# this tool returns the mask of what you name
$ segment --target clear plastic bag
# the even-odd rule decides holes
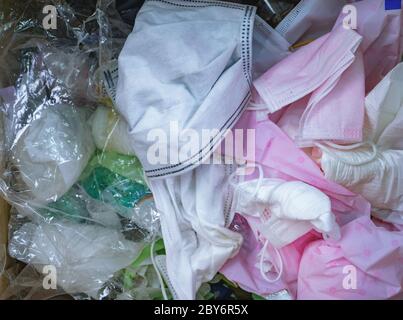
[[[64,300],[73,298],[66,294],[61,288],[51,289],[44,289],[43,284],[44,276],[31,265],[24,265],[21,263],[14,265],[7,270],[6,274],[9,285],[4,292],[0,295],[0,299],[5,300],[41,300],[62,299]]]
[[[5,10],[0,19],[0,44],[4,49],[1,56],[0,95],[1,127],[2,131],[0,189],[2,196],[14,206],[11,216],[8,253],[14,258],[28,265],[26,275],[9,273],[10,285],[6,293],[9,298],[28,299],[41,290],[44,266],[55,267],[57,288],[77,298],[103,298],[102,290],[114,277],[136,260],[142,249],[160,237],[159,214],[155,208],[152,195],[143,176],[143,170],[135,155],[122,154],[95,144],[89,120],[97,108],[111,108],[113,104],[104,85],[102,71],[116,59],[131,28],[120,17],[112,0],[86,1],[39,1],[17,3],[4,1]],[[45,30],[42,26],[42,7],[50,4],[55,5],[58,13],[57,30]],[[134,283],[132,289],[137,288],[136,298],[146,295],[141,286]],[[106,127],[107,135],[112,134],[115,128]],[[154,292],[161,292],[153,278]]]
[[[12,221],[14,229],[10,231],[9,254],[13,257],[25,263],[34,265],[39,272],[44,271],[43,266],[51,266],[55,271],[54,275],[58,287],[69,293],[85,293],[91,297],[96,296],[99,289],[115,272],[126,267],[138,256],[144,243],[127,240],[119,230],[103,227],[95,224],[79,223],[63,220],[55,220],[51,223],[39,220],[35,222],[22,222],[17,228],[18,222]],[[13,220],[17,218],[17,214],[12,216]]]

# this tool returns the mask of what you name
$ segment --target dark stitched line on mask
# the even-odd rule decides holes
[[[245,77],[250,87],[252,83],[249,70],[251,65],[250,58],[250,48],[249,44],[250,36],[250,26],[251,22],[250,19],[254,11],[254,8],[250,6],[245,6],[247,7],[242,7],[242,10],[245,10],[243,23],[242,26],[242,36],[243,38],[241,42],[242,50],[243,69]],[[203,154],[203,150],[209,145],[207,145],[196,154],[186,160],[175,165],[165,167],[151,170],[145,170],[146,173],[149,173],[168,169],[177,167],[185,164],[193,159],[197,156]],[[245,98],[237,109],[231,116],[223,127],[227,125],[228,121],[235,115],[239,109],[243,105]],[[216,139],[218,135],[223,133],[219,133],[210,140],[210,145]],[[189,0],[189,2],[207,3],[208,2],[193,0]],[[171,3],[165,0],[148,0],[151,1],[158,1],[160,2]],[[210,151],[214,146],[214,145],[209,148]],[[199,161],[204,157],[200,156]],[[154,177],[153,175],[148,177]],[[176,5],[178,4],[170,3]],[[186,166],[189,167],[190,165]]]
[[[226,224],[227,217],[226,219],[228,212],[228,201],[230,190],[230,188],[227,184],[226,187],[227,188],[226,192],[224,206],[224,221]],[[227,181],[228,179],[229,174],[228,171],[228,166],[225,166],[225,177]],[[223,157],[224,156],[221,156],[221,160]]]
[[[234,112],[228,119],[220,129],[220,132],[210,139],[210,143],[205,146],[195,154],[184,161],[178,163],[174,165],[169,166],[151,170],[145,170],[146,173],[151,172],[161,171],[164,170],[177,167],[185,164],[190,161],[194,158],[202,153],[204,149],[206,149],[216,138],[218,135],[222,134],[222,130],[228,128],[228,121],[229,123],[234,116],[235,116],[248,100],[250,96],[250,92],[248,92],[248,93]]]
[[[246,35],[246,30],[245,25],[246,23],[247,11],[245,11],[243,20],[242,24],[241,35],[241,44],[242,58],[243,72],[246,79],[249,82],[246,69],[246,56],[247,58],[246,51],[245,41]]]
[[[163,275],[165,279],[164,279],[169,289],[174,296],[174,298],[178,298],[179,296],[177,293],[177,292],[171,282],[169,277],[168,274],[167,268],[166,268],[164,263],[162,262],[158,263],[157,261],[157,267],[158,267],[160,271]],[[165,260],[166,262],[166,257]]]
[[[232,221],[229,221],[230,212],[232,205],[233,197],[233,193],[231,189],[231,186],[227,185],[227,193],[224,208],[224,220],[225,226],[226,226],[230,225]],[[229,175],[232,174],[233,169],[232,171],[233,165],[231,164],[225,167],[227,181]]]
[[[224,208],[223,207],[224,219],[224,224],[226,224],[226,218],[228,210],[228,192],[229,188],[228,187],[225,193]],[[227,177],[227,170],[225,167],[225,177]]]
[[[175,3],[165,0],[147,0],[149,1],[160,2],[180,7],[189,7],[193,8],[206,7],[212,7],[212,6],[228,8],[240,10],[245,10],[244,18],[242,26],[242,34],[248,33],[248,36],[244,35],[241,43],[243,59],[243,64],[244,74],[251,88],[252,82],[250,76],[250,72],[248,71],[251,67],[250,58],[249,37],[250,39],[250,19],[252,15],[253,11],[253,7],[249,6],[242,6],[230,5],[225,3],[217,2],[209,2],[198,0],[185,0],[193,3],[204,4],[204,6],[200,5],[191,5]],[[246,61],[244,60],[246,56]]]
[[[151,178],[154,178],[168,175],[180,172],[185,170],[190,167],[195,166],[195,162],[193,162],[188,165],[179,169],[174,171],[170,171],[156,175],[151,175],[147,177]],[[200,155],[198,162],[201,162],[203,158],[204,157],[212,150],[214,146],[211,146],[209,150],[206,151],[208,152],[203,155]],[[231,126],[235,121],[239,119],[240,113],[239,113],[233,120],[230,125]],[[201,151],[198,153],[200,154],[203,152]]]
[[[290,26],[298,16],[301,12],[303,7],[304,1],[300,1],[297,5],[289,14],[281,24],[279,25],[280,27],[275,29],[281,34],[284,35],[285,32],[288,31],[288,30]]]
[[[187,0],[185,1],[192,2],[198,4],[203,4],[201,5],[192,5],[175,3],[165,0],[147,0],[150,2],[161,2],[167,4],[168,4],[179,7],[199,8],[206,7],[222,7],[227,8],[240,10],[244,10],[245,8],[244,7],[228,4],[217,2],[212,2],[193,0]]]
[[[155,175],[146,175],[150,178],[154,178],[168,175],[180,172],[185,170],[190,167],[195,166],[195,162],[193,162],[188,165],[179,169],[174,171],[170,171],[163,173]],[[204,155],[201,153],[203,153],[203,149],[204,149],[208,146],[206,146],[202,149],[198,153],[200,156],[197,162],[201,162],[204,157],[213,149],[215,145],[211,145],[211,143],[210,142],[210,147]],[[240,110],[225,129],[224,127],[220,130],[226,129],[232,126],[239,118],[243,109],[244,108],[241,108],[241,112]],[[247,98],[248,98],[245,103],[241,104],[241,107],[244,107],[249,100],[250,94],[249,92],[247,96]],[[164,170],[170,167],[165,167],[167,168],[162,168],[151,171],[155,171]],[[220,132],[222,138],[223,134],[223,131]],[[178,164],[174,166],[176,167],[177,165],[181,165],[179,164]],[[186,162],[190,160],[189,158]]]
[[[254,11],[252,7],[248,7],[244,15],[241,31],[241,45],[242,57],[243,69],[244,75],[251,88],[252,84],[250,74],[251,65],[250,58],[250,48],[251,26],[251,18]]]
[[[252,28],[251,23],[252,23],[251,19],[254,12],[254,9],[250,7],[248,19],[247,21],[248,25],[248,32],[247,45],[248,53],[247,51],[248,67],[248,76],[250,87],[252,87],[251,72],[251,56],[252,56],[251,52],[251,48],[250,43],[251,45],[252,32]]]

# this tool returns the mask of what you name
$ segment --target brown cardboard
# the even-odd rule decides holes
[[[1,250],[0,251],[2,255],[3,253],[3,247],[7,247],[8,229],[8,224],[10,208],[8,204],[4,199],[0,198],[0,246]],[[5,278],[1,275],[0,276],[0,296],[7,286],[7,282]],[[7,258],[6,259],[6,269],[10,266],[11,262],[11,259]],[[2,270],[3,266],[4,265],[0,265],[0,270]],[[1,257],[0,263],[3,262],[1,261],[3,257]]]

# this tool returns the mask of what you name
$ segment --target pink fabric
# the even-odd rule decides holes
[[[324,192],[330,197],[333,211],[339,224],[343,225],[360,216],[369,216],[369,203],[361,197],[354,194],[342,187],[325,179],[319,167],[301,150],[297,148],[287,135],[268,119],[261,121],[256,121],[256,112],[246,111],[234,129],[242,128],[247,129],[255,128],[256,138],[255,161],[263,166],[264,178],[279,178],[289,181],[299,180],[316,187]],[[256,219],[248,216],[244,220],[242,231],[245,242],[243,248],[236,257],[228,261],[221,271],[225,276],[247,290],[264,295],[276,292],[282,289],[288,289],[295,297],[296,291],[296,283],[300,259],[305,246],[314,239],[319,239],[319,235],[313,232],[308,234],[280,250],[280,254],[283,258],[285,269],[281,280],[274,284],[268,283],[261,278],[259,268],[255,266],[259,260],[256,254],[263,248],[263,241],[259,241],[259,237],[256,225],[260,222]],[[273,252],[268,251],[267,257],[274,257]],[[247,177],[247,179],[257,178],[256,174]],[[246,151],[247,143],[244,147]]]
[[[281,249],[280,252],[283,262],[286,267],[283,274],[282,278],[278,281],[272,284],[269,283],[263,279],[260,273],[258,264],[259,262],[258,255],[262,248],[262,243],[259,241],[256,229],[252,229],[247,220],[243,216],[236,214],[234,219],[230,227],[233,231],[239,232],[243,236],[244,240],[239,252],[237,256],[229,260],[220,271],[230,280],[238,283],[240,287],[249,292],[254,292],[264,296],[286,289],[295,299],[297,292],[297,280],[300,261],[305,247],[311,242],[320,239],[319,235],[315,232],[311,232],[298,239],[289,245]]]
[[[297,136],[297,140],[340,140],[343,142],[352,142],[361,140],[363,134],[365,90],[364,86],[365,80],[362,54],[359,49],[356,53],[356,58],[349,68],[341,75],[339,81],[331,91],[327,93],[327,86],[323,86],[314,91],[309,102],[306,107],[300,121],[303,125],[300,136]]]
[[[273,113],[290,104],[304,97],[325,84],[331,89],[337,82],[340,76],[354,61],[354,54],[362,38],[355,31],[349,30],[340,27],[327,34],[307,45],[290,55],[268,70],[267,72],[254,82],[254,87],[267,106],[268,110]]]
[[[361,36],[352,30],[347,30],[342,27],[338,27],[328,34],[318,39],[289,56],[270,69],[261,77],[254,82],[254,87],[271,114],[293,103],[299,105],[300,117],[297,123],[293,122],[291,138],[300,140],[329,139],[353,142],[361,140],[364,115],[364,84],[362,60],[361,53],[357,52],[358,58],[354,55],[361,41]],[[282,117],[282,125],[293,121],[293,108],[289,114],[286,110]],[[327,121],[330,113],[332,122]],[[336,105],[338,112],[333,112]],[[288,128],[287,133],[291,134]]]
[[[403,231],[392,231],[385,228],[376,226],[369,218],[365,216],[351,222],[342,228],[342,239],[334,245],[321,240],[313,242],[307,246],[301,260],[298,278],[298,299],[387,299],[398,295],[403,290]],[[356,270],[356,283],[353,278],[345,279],[348,277],[355,276],[351,270]]]
[[[400,62],[403,48],[403,40],[401,10],[385,10],[385,0],[364,0],[353,3],[357,11],[357,31],[363,38],[360,48],[364,54],[364,64],[366,84],[366,93],[370,92],[382,79],[382,78]],[[335,25],[336,28],[342,25],[345,14],[341,13]]]
[[[267,106],[271,114],[285,107],[290,106],[280,115],[275,115],[272,119],[294,140],[302,146],[312,146],[314,140],[333,140],[340,143],[349,143],[362,141],[362,133],[364,114],[364,97],[400,60],[403,48],[403,42],[401,10],[384,10],[384,0],[364,0],[353,3],[357,10],[357,27],[356,31],[343,29],[344,13],[341,13],[332,31],[328,34],[318,39],[294,53],[270,69],[260,78],[255,81],[254,85],[262,100]]]
[[[254,159],[249,159],[251,162],[255,161],[263,166],[264,176],[267,178],[279,178],[289,181],[298,180],[309,184],[319,189],[325,193],[331,198],[333,209],[338,213],[336,218],[340,224],[344,224],[355,218],[369,213],[369,203],[361,197],[354,194],[343,187],[333,182],[327,180],[324,176],[319,166],[306,154],[300,149],[296,147],[294,143],[278,126],[268,119],[260,121],[256,120],[256,112],[248,111],[243,115],[233,129],[254,129],[256,138],[255,143],[255,152]],[[247,177],[249,179],[257,178],[257,171],[256,173]],[[248,147],[247,142],[244,145],[244,155]]]

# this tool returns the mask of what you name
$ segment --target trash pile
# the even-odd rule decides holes
[[[267,299],[394,299],[403,298],[403,112],[402,15],[400,1],[374,0],[249,0],[216,1],[212,0],[81,1],[65,0],[17,2],[4,0],[0,9],[0,56],[1,158],[0,192],[12,206],[9,227],[8,255],[21,262],[18,268],[2,271],[10,283],[2,299],[52,298],[65,293],[75,299]],[[44,18],[55,24],[46,27]]]

